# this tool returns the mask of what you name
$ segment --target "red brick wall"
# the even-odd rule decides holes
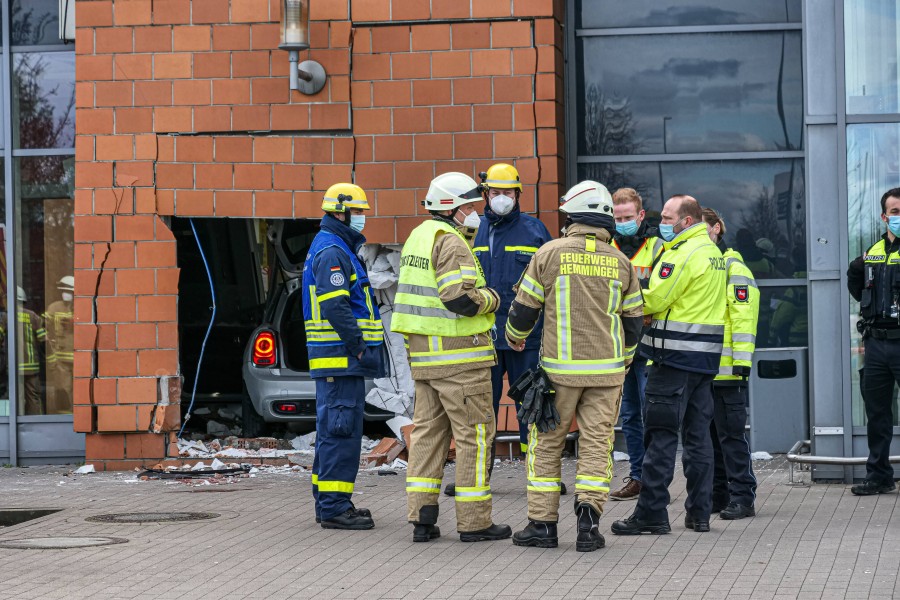
[[[500,160],[516,164],[527,187],[522,203],[555,230],[563,174],[562,2],[555,0],[311,0],[310,50],[300,55],[321,62],[329,76],[324,90],[312,97],[289,91],[287,53],[279,50],[280,1],[274,0],[78,0],[76,6],[76,295],[75,430],[87,433],[87,459],[102,468],[127,468],[164,458],[178,427],[178,387],[166,378],[179,375],[177,327],[177,273],[175,240],[161,216],[316,217],[323,190],[336,181],[353,180],[366,190],[375,208],[365,230],[370,242],[401,243],[424,215],[419,204],[432,177],[451,169],[473,174]]]

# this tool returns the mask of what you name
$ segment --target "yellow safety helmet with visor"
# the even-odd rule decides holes
[[[523,189],[517,169],[511,165],[503,163],[499,163],[493,165],[485,172],[479,174],[482,180],[482,184],[485,190],[492,188],[501,189],[516,189],[521,192]]]
[[[329,187],[325,193],[322,205],[322,211],[333,213],[342,213],[346,212],[350,209],[355,209],[366,210],[371,209],[365,193],[362,188],[354,184],[348,183],[338,183]]]

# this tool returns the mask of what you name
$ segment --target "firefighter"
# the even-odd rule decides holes
[[[501,163],[491,166],[482,176],[482,193],[487,203],[475,238],[473,250],[482,266],[488,287],[497,291],[500,297],[500,305],[496,313],[496,328],[498,332],[505,328],[506,316],[515,294],[513,289],[537,249],[552,238],[545,225],[538,219],[521,212],[519,201],[523,189],[518,172],[513,166]],[[520,353],[509,348],[505,341],[497,341],[497,363],[491,370],[494,415],[498,415],[503,392],[504,375],[508,376],[509,383],[515,382],[524,372],[538,364],[541,325],[540,321],[526,343],[525,350]],[[523,456],[527,449],[528,428],[519,422],[520,445]],[[454,484],[447,484],[446,495],[453,495]],[[491,446],[491,469],[493,465],[494,446]]]
[[[748,386],[756,337],[760,294],[751,271],[743,262],[740,253],[725,246],[723,240],[726,230],[724,221],[716,211],[705,207],[702,211],[709,237],[724,254],[727,278],[725,325],[719,372],[713,383],[714,417],[710,430],[714,453],[714,476],[712,494],[712,512],[720,512],[720,519],[732,520],[755,516],[755,502],[757,482],[753,472],[749,445],[745,428],[749,403]]]
[[[881,218],[887,229],[880,239],[863,254],[850,263],[847,275],[849,292],[860,304],[860,321],[856,324],[864,340],[865,365],[862,381],[863,398],[867,420],[867,437],[869,451],[864,482],[851,487],[851,493],[860,496],[887,493],[895,490],[894,471],[890,461],[890,453],[894,420],[892,408],[895,384],[900,384],[900,188],[893,188],[884,193],[881,199]]]
[[[21,391],[23,401],[19,403],[21,415],[39,415],[44,414],[40,381],[41,359],[40,355],[41,351],[40,345],[46,341],[46,332],[41,317],[23,305],[28,300],[25,290],[17,285],[17,312],[18,326],[17,337],[18,357],[17,364],[22,383]]]
[[[433,217],[412,230],[402,250],[398,288],[391,323],[392,331],[406,335],[412,377],[415,381],[415,405],[407,474],[408,520],[414,525],[413,542],[426,542],[441,536],[437,526],[438,501],[451,435],[456,441],[456,519],[461,541],[471,542],[504,539],[511,535],[510,526],[491,523],[490,457],[495,435],[490,369],[497,363],[491,333],[500,299],[495,291],[486,286],[484,274],[470,245],[481,222],[474,204],[482,199],[480,187],[472,178],[460,173],[445,173],[432,181],[423,204]]]
[[[366,240],[362,233],[365,223],[365,211],[370,209],[365,192],[357,185],[338,182],[325,192],[322,207],[325,214],[307,255],[302,274],[302,295],[310,373],[316,384],[317,414],[317,431],[312,478],[317,520],[323,528],[358,530],[375,527],[369,510],[355,508],[351,500],[359,465],[365,398],[365,378],[383,377],[385,373],[384,342],[380,314],[364,267],[356,255]]]
[[[616,229],[612,244],[629,258],[642,285],[649,280],[653,262],[662,252],[663,240],[655,236],[656,230],[646,222],[641,196],[633,188],[621,188],[612,195]],[[636,356],[629,369],[624,382],[621,406],[621,424],[630,463],[629,477],[625,478],[621,488],[609,494],[610,499],[619,501],[636,500],[640,492],[644,451],[642,411],[646,381],[646,358]]]
[[[528,525],[513,536],[514,545],[556,548],[562,449],[574,415],[580,427],[578,464],[575,489],[575,510],[578,520],[577,551],[595,551],[606,544],[597,527],[609,490],[613,467],[611,452],[623,381],[634,356],[643,319],[640,281],[627,257],[609,244],[615,229],[613,201],[604,185],[587,180],[571,188],[563,198],[560,210],[567,216],[563,238],[549,242],[538,250],[520,280],[505,329],[506,340],[513,349],[522,350],[543,309],[545,313],[541,360],[542,367],[553,386],[561,426],[541,434],[535,425],[530,430],[527,464]]]
[[[46,325],[48,349],[47,368],[48,387],[47,410],[48,414],[72,413],[73,365],[74,354],[73,341],[74,329],[73,314],[74,277],[69,275],[61,278],[56,284],[62,298],[50,304],[44,315]]]
[[[645,533],[663,534],[671,532],[667,510],[670,498],[668,488],[673,478],[680,429],[683,443],[682,460],[687,490],[685,526],[698,532],[709,531],[713,466],[713,451],[709,432],[713,414],[712,382],[719,369],[725,322],[725,259],[708,235],[699,204],[691,196],[675,195],[664,204],[659,231],[665,242],[662,257],[654,266],[648,286],[644,290],[644,313],[652,317],[650,328],[641,341],[641,352],[653,362],[649,369],[644,416],[645,440],[642,486],[635,510],[630,517],[614,522],[611,528],[614,534],[629,535]]]

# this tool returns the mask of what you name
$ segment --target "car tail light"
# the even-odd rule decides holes
[[[286,414],[296,414],[300,411],[297,403],[293,402],[276,402],[274,405],[274,410],[279,413]]]
[[[262,331],[257,334],[253,347],[252,361],[255,366],[262,367],[274,366],[276,362],[276,351],[275,338],[273,333],[269,331]]]

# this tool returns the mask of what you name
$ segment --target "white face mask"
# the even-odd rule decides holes
[[[73,294],[70,292],[62,292],[61,295],[63,301],[67,302],[71,302],[73,299]]]
[[[463,222],[463,226],[476,229],[480,226],[481,221],[477,211],[473,211],[467,215]]]
[[[509,196],[503,195],[499,195],[494,197],[490,198],[490,208],[496,215],[503,216],[509,214],[513,209],[515,205],[515,200]]]
[[[349,224],[350,228],[360,233],[363,231],[365,225],[366,215],[351,215]]]

